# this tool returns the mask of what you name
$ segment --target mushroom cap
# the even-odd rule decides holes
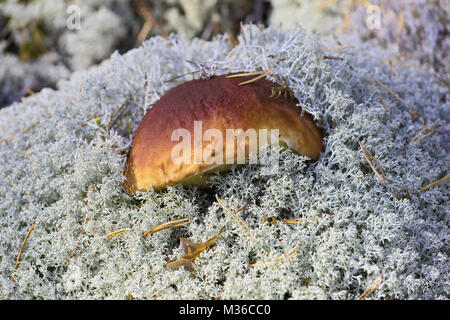
[[[205,180],[195,178],[206,172],[228,169],[231,165],[226,165],[228,157],[235,159],[239,142],[236,140],[223,142],[223,165],[207,162],[215,155],[210,146],[221,139],[201,141],[202,151],[205,155],[203,161],[194,161],[194,121],[201,121],[201,136],[207,129],[216,129],[221,132],[224,141],[227,129],[256,129],[278,129],[280,141],[292,149],[314,160],[318,159],[323,150],[322,137],[308,113],[301,116],[301,109],[296,105],[296,100],[282,94],[277,97],[272,97],[272,89],[278,85],[264,78],[244,85],[238,85],[252,77],[239,77],[229,78],[225,75],[205,80],[201,79],[188,81],[169,90],[144,116],[136,132],[128,158],[124,175],[126,179],[124,186],[130,193],[151,188],[157,189],[175,183],[194,184],[202,184]],[[190,143],[192,154],[190,163],[180,163],[172,161],[172,150],[181,140],[172,141],[172,133],[181,127],[191,133]],[[245,154],[248,158],[250,148],[247,137],[241,143],[241,148],[245,148]],[[234,148],[225,148],[228,143],[235,143]]]

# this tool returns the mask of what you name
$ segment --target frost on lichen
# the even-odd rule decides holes
[[[97,67],[75,74],[56,91],[48,89],[0,111],[0,298],[5,299],[33,298],[122,299],[210,299],[214,298],[281,299],[353,299],[359,297],[377,278],[383,281],[368,298],[379,299],[447,299],[449,295],[448,239],[448,186],[444,183],[420,193],[420,188],[448,174],[448,127],[444,127],[418,142],[409,143],[425,125],[448,123],[448,92],[425,71],[395,62],[396,73],[380,60],[389,57],[389,52],[364,44],[341,55],[344,61],[324,58],[322,41],[299,29],[286,32],[271,28],[261,31],[254,26],[245,28],[238,46],[232,47],[225,35],[210,42],[173,36],[166,40],[156,36],[125,55],[116,54]],[[325,133],[325,152],[316,163],[287,151],[281,151],[280,170],[275,175],[263,175],[259,165],[244,166],[214,177],[213,187],[207,190],[174,186],[160,192],[148,191],[130,197],[122,187],[124,166],[130,143],[128,123],[134,133],[146,109],[172,87],[194,77],[240,71],[259,71],[273,68],[268,79],[287,83],[304,109],[313,115]],[[178,248],[180,236],[200,244],[219,234],[223,226],[224,232],[211,248],[194,260],[195,273],[183,269],[171,270],[164,263],[183,256]],[[215,194],[233,212],[245,204],[245,222],[252,231],[251,238],[246,237],[232,218],[216,200]],[[365,159],[359,142],[376,158],[386,177],[384,182],[379,180]],[[191,224],[161,231],[143,238],[145,232],[165,222],[188,218]],[[35,226],[26,244],[13,282],[11,277],[19,249],[29,228],[35,220]],[[280,219],[304,218],[301,223],[263,223],[273,218]],[[403,103],[374,82],[371,77],[381,82],[401,98]],[[127,228],[131,230],[111,239],[105,238],[110,232]],[[258,265],[258,262],[273,261],[294,249],[296,254],[272,263]],[[380,99],[377,90],[381,93],[390,113]]]

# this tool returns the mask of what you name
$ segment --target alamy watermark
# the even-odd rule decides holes
[[[366,10],[366,24],[368,29],[371,30],[377,30],[381,29],[381,10],[379,6],[375,5],[369,5]]]
[[[81,9],[79,6],[75,5],[71,5],[66,8],[66,13],[68,16],[66,22],[66,27],[70,30],[80,30],[81,28]]]
[[[268,148],[269,145],[279,145],[279,129],[255,129],[251,128],[244,131],[243,129],[225,129],[225,137],[221,130],[213,128],[209,128],[203,132],[203,128],[202,121],[194,121],[194,133],[192,138],[191,131],[183,128],[179,128],[174,130],[171,135],[171,141],[179,142],[172,148],[171,155],[171,159],[174,164],[207,164],[219,166],[225,164],[245,164],[248,156],[248,162],[253,165],[258,163],[262,165],[262,174],[267,175],[275,174],[278,170],[279,166],[279,153],[272,148]]]

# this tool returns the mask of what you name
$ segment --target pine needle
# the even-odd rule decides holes
[[[151,19],[147,19],[139,32],[137,36],[137,38],[135,46],[136,47],[140,46],[145,40],[150,32],[154,24],[154,21]]]
[[[404,104],[406,104],[404,100],[401,98],[395,93],[385,85],[381,82],[372,76],[371,77],[372,81],[373,80],[379,85],[393,96],[398,100]]]
[[[1,139],[0,138],[0,143],[6,142],[11,140],[18,135],[24,133],[40,123],[40,120],[37,120],[23,129],[22,129],[14,134],[8,137]],[[52,117],[51,113],[50,115],[47,115],[46,119],[50,119]]]
[[[316,9],[320,11],[324,11],[326,10],[335,4],[338,0],[324,0],[322,1],[318,1],[314,3],[317,4],[317,8]]]
[[[248,44],[247,41],[245,32],[243,23],[241,20],[240,25],[240,33],[242,34],[244,42],[244,45],[247,45]]]
[[[144,0],[132,0],[134,7],[135,6],[136,10],[140,17],[144,19],[146,22],[151,21],[159,30],[163,38],[168,39],[168,34],[165,32],[163,27],[155,17],[152,10],[151,9]]]
[[[268,75],[272,72],[274,68],[272,66],[271,68],[267,70],[267,71],[260,75],[254,78],[244,82],[239,83],[239,86],[255,82],[256,81],[267,76]]]
[[[33,223],[29,229],[25,238],[19,251],[18,255],[16,259],[16,263],[14,267],[13,273],[11,279],[13,281],[15,281],[15,277],[16,277],[15,273],[18,268],[22,253],[28,239],[36,223],[37,222],[33,222]]]
[[[386,102],[381,93],[375,85],[372,80],[369,80],[370,83],[374,88],[375,89],[378,96],[384,106],[389,113],[390,113],[391,110],[390,109]]]
[[[412,198],[409,191],[408,187],[405,188],[405,189],[407,197],[409,200],[412,200]]]
[[[106,237],[106,238],[111,239],[115,237],[119,236],[119,235],[129,231],[131,229],[127,228],[126,229],[122,229],[109,233]]]
[[[82,227],[82,229],[78,237],[78,241],[80,241],[82,236],[85,231],[85,226],[90,217],[86,215],[83,222]],[[75,255],[75,249],[74,249],[68,259],[67,264],[66,262],[66,266],[67,268],[70,264],[71,260]]]
[[[381,60],[380,63],[392,62],[393,60],[398,59],[404,56],[404,53],[401,53]]]
[[[355,1],[362,5],[366,8],[367,8],[373,5],[372,3],[366,0],[357,0]]]
[[[237,74],[227,75],[226,78],[233,78],[242,77],[258,75],[264,74],[265,73],[261,71],[257,71],[255,72],[239,73]]]
[[[325,51],[334,51],[348,49],[352,49],[356,47],[352,45],[339,45],[341,46],[329,47],[322,49]]]
[[[308,288],[309,288],[311,279],[308,275],[308,277],[306,277],[305,282],[305,287]]]
[[[433,128],[437,123],[440,120],[437,120],[430,125],[431,126],[426,126],[416,134],[413,138],[408,144],[407,146],[409,146],[413,143],[419,142],[420,141],[426,138],[432,134],[438,131],[445,126],[443,125],[442,125],[434,129]],[[424,135],[420,136],[426,131],[429,130],[429,132]]]
[[[287,252],[282,255],[275,258],[271,260],[260,262],[248,265],[251,267],[256,266],[261,266],[265,265],[272,264],[279,261],[284,259],[284,261],[286,261],[290,259],[298,253],[298,249],[300,245],[300,242],[298,242],[294,247]]]
[[[426,126],[422,128],[413,138],[408,144],[408,146],[410,145],[417,140],[417,139],[421,134],[427,130],[433,129],[434,125],[439,121],[437,120],[434,122],[429,126],[425,125]]]
[[[25,92],[30,95],[34,95],[37,93],[35,92],[29,88],[27,88],[26,87]]]
[[[188,221],[188,218],[185,218],[181,219],[164,223],[148,231],[141,236],[144,238],[145,238],[149,235],[167,229],[177,227],[184,225],[186,225],[192,223],[191,221]]]
[[[440,179],[425,186],[420,189],[420,193],[421,192],[425,191],[435,186],[444,182],[450,178],[450,174],[447,174],[446,176]]]
[[[266,219],[267,218],[263,216],[263,223],[276,224],[279,222],[286,224],[296,224],[306,222],[314,222],[326,219],[327,218],[312,218],[308,220],[301,218],[283,219],[279,220],[273,217],[272,218],[270,221]]]
[[[0,139],[0,143],[6,142],[11,140],[18,135],[23,133],[29,130],[40,123],[40,121],[36,121],[34,122],[28,126],[12,135],[6,138]]]
[[[374,281],[371,284],[356,300],[362,300],[370,296],[383,282],[383,276],[379,277]]]
[[[218,202],[222,207],[227,212],[233,217],[241,229],[243,234],[244,234],[248,241],[251,242],[251,240],[249,236],[244,230],[244,228],[248,230],[249,234],[251,234],[253,238],[253,236],[254,236],[252,231],[247,225],[237,214],[239,212],[246,206],[244,205],[237,210],[238,211],[233,212],[227,207],[225,206],[218,196],[217,194],[216,197],[216,198]]]
[[[372,169],[376,175],[380,180],[383,184],[387,179],[386,176],[380,165],[374,156],[359,142],[358,142],[363,153],[363,155],[366,160],[369,164]],[[368,159],[371,158],[375,163],[380,171],[382,175],[379,174],[372,164],[372,162]]]
[[[396,39],[397,44],[398,43],[400,43],[402,34],[404,27],[404,21],[405,23],[404,16],[404,12],[403,10],[399,13],[397,29],[398,31]]]
[[[226,30],[225,33],[227,34],[228,38],[229,41],[233,48],[239,45],[239,41],[230,31]]]

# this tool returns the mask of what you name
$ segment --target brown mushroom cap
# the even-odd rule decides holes
[[[244,85],[238,85],[252,77],[227,78],[227,76],[218,76],[207,80],[194,80],[186,82],[168,91],[147,113],[142,120],[136,132],[124,174],[127,179],[123,186],[130,192],[152,188],[159,188],[178,183],[191,184],[202,184],[204,180],[192,178],[209,171],[229,168],[225,165],[209,164],[205,162],[185,164],[176,164],[171,159],[172,149],[181,141],[171,141],[173,131],[182,127],[192,133],[192,155],[194,148],[194,121],[202,121],[202,133],[211,128],[215,128],[222,132],[225,141],[226,129],[279,129],[279,140],[296,151],[313,159],[318,159],[323,150],[322,137],[310,116],[306,114],[301,116],[301,110],[296,104],[295,100],[282,94],[277,97],[271,97],[273,88],[278,86],[273,82],[263,79]],[[227,154],[224,147],[228,141],[223,143],[224,164],[227,156],[236,156]],[[211,142],[207,141],[202,143],[203,151]],[[246,140],[246,157],[249,149],[248,141]]]

